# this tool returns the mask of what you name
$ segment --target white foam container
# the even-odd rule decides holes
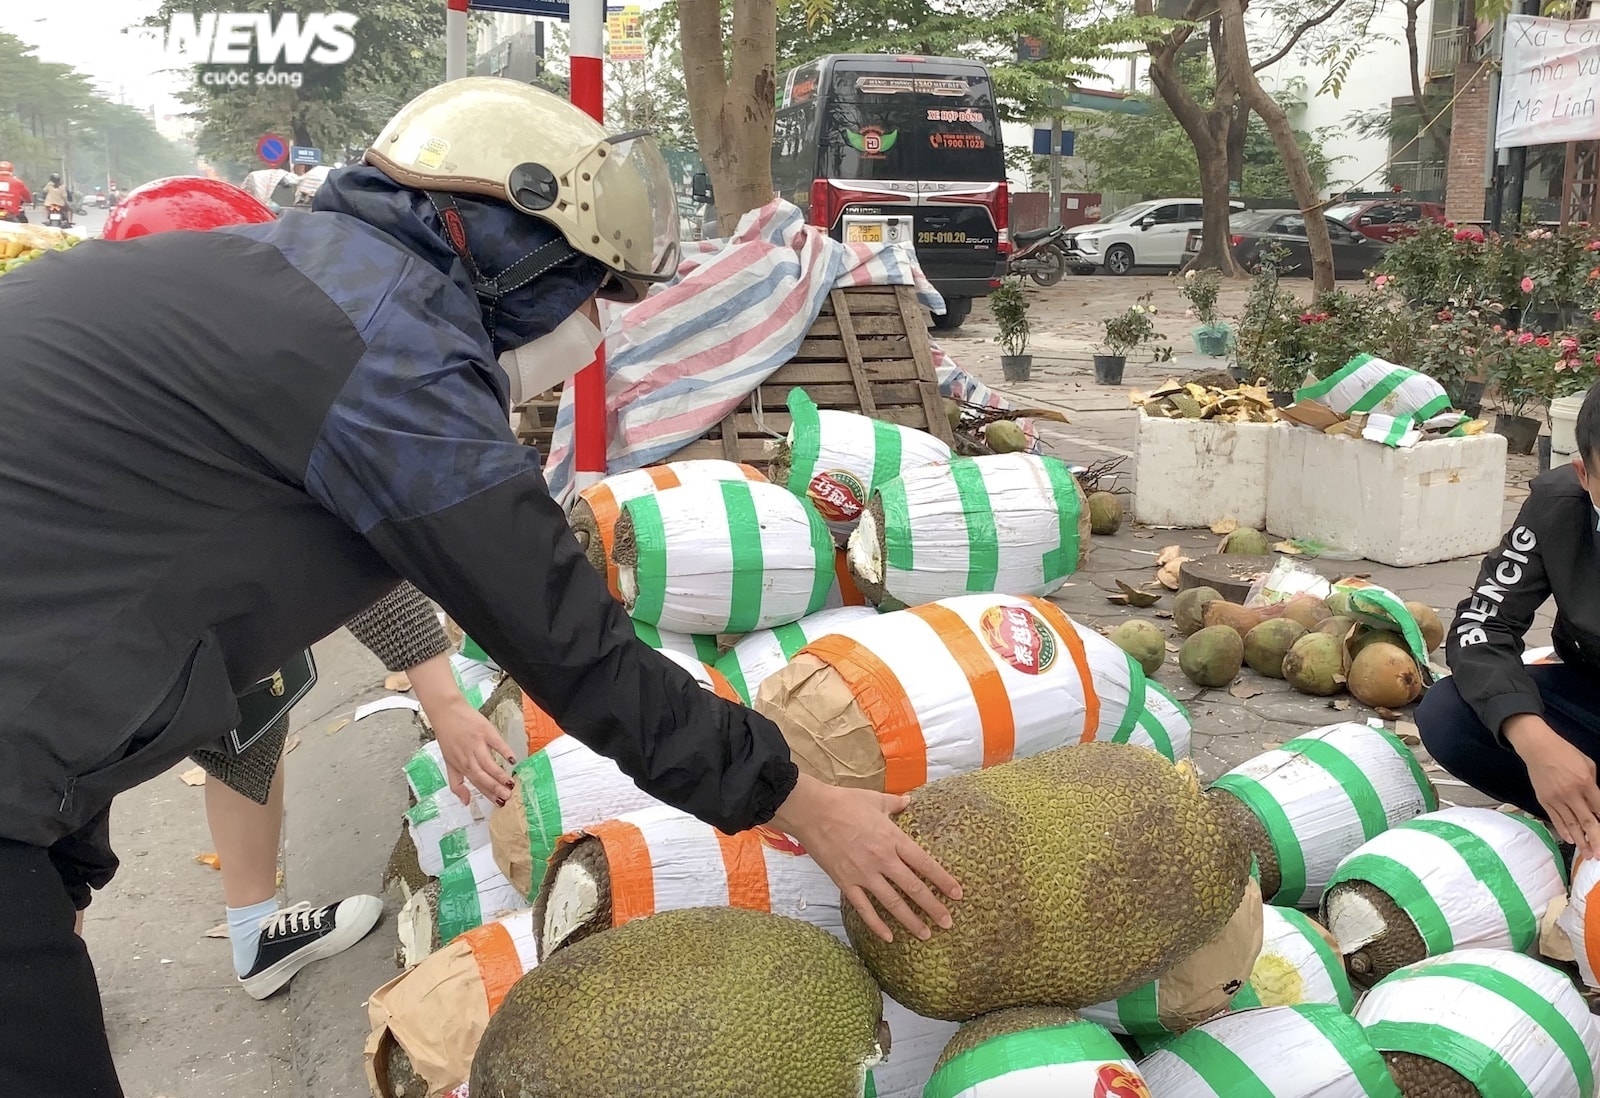
[[[1280,429],[1280,424],[1225,423],[1197,420],[1171,420],[1139,414],[1135,440],[1134,514],[1139,522],[1155,526],[1204,527],[1230,516],[1244,527],[1261,528],[1267,521],[1268,470],[1268,438]]]

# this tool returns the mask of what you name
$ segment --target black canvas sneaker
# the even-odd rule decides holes
[[[356,895],[333,905],[318,908],[302,903],[280,911],[262,921],[255,962],[240,982],[247,994],[258,1000],[264,999],[288,983],[302,968],[316,961],[336,955],[362,939],[375,927],[382,913],[382,900],[372,895]]]

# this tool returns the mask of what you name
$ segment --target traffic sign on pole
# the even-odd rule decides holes
[[[318,166],[322,164],[322,150],[316,147],[292,146],[290,152],[290,160],[293,165]]]
[[[275,134],[269,133],[264,135],[259,139],[257,147],[257,155],[268,165],[275,167],[282,165],[290,154],[290,145],[285,139]]]

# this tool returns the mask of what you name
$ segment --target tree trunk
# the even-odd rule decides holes
[[[1425,0],[1405,0],[1406,21],[1405,26],[1405,37],[1407,46],[1412,90],[1418,122],[1418,130],[1414,149],[1418,163],[1426,163],[1432,160],[1430,152],[1436,136],[1431,129],[1433,121],[1428,108],[1421,70],[1422,59],[1418,33],[1419,11]]]
[[[1192,269],[1215,269],[1225,277],[1234,277],[1239,273],[1231,255],[1228,153],[1228,113],[1216,110],[1206,111],[1198,105],[1178,74],[1175,48],[1152,51],[1150,73],[1152,82],[1195,148],[1201,183],[1203,218],[1201,250],[1188,266]]]
[[[777,5],[770,0],[733,0],[731,66],[725,60],[721,0],[679,0],[679,27],[691,122],[698,148],[712,182],[720,233],[728,236],[741,216],[772,201],[771,152],[776,89]]]
[[[1243,98],[1266,125],[1282,160],[1295,199],[1303,212],[1312,266],[1313,290],[1319,294],[1332,291],[1336,286],[1331,240],[1326,220],[1322,213],[1323,205],[1285,111],[1262,87],[1251,67],[1242,0],[1221,0],[1222,42],[1230,76],[1234,79]]]

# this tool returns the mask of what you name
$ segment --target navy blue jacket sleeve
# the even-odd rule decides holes
[[[368,350],[329,412],[306,469],[305,484],[315,498],[366,537],[396,571],[438,602],[569,734],[610,758],[646,792],[729,833],[767,822],[792,789],[798,775],[780,731],[769,720],[703,690],[688,673],[637,639],[625,613],[587,562],[542,477],[537,452],[518,443],[511,431],[501,368],[482,354],[480,338],[438,319],[449,312],[427,296],[441,291],[424,279],[400,279],[362,327]]]

